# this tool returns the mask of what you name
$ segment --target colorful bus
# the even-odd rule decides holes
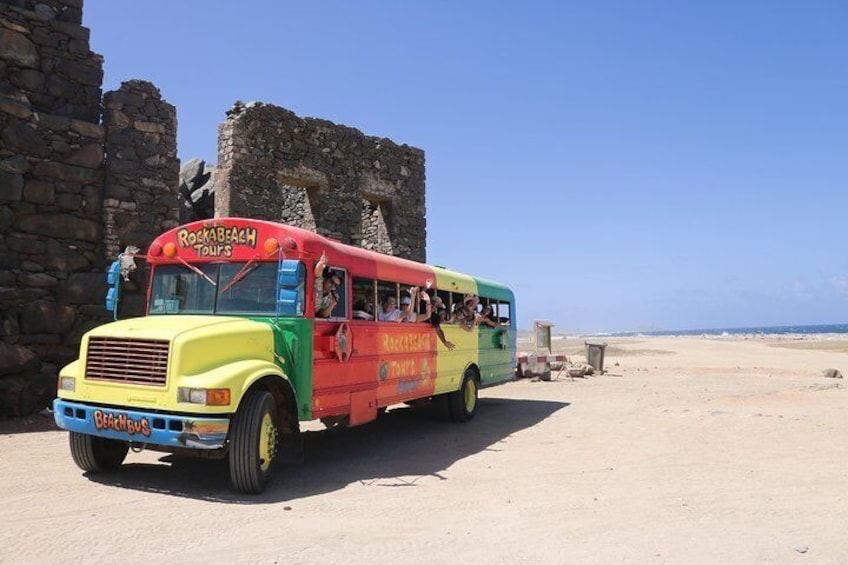
[[[87,332],[82,339],[79,359],[60,370],[54,413],[57,424],[70,432],[70,450],[75,463],[86,472],[107,472],[119,469],[131,447],[228,459],[233,488],[244,493],[261,493],[278,461],[298,462],[303,458],[299,422],[319,419],[329,425],[359,425],[375,419],[385,408],[398,403],[435,403],[451,421],[470,421],[477,409],[478,389],[513,380],[516,363],[515,303],[513,293],[503,285],[445,269],[353,247],[289,225],[229,217],[192,223],[168,231],[151,242],[145,258],[150,269],[145,316],[113,321]],[[469,327],[442,323],[444,343],[429,321],[393,322],[374,319],[378,302],[389,297],[399,305],[414,286],[450,307],[472,295],[493,311],[494,324]],[[327,318],[316,317],[315,266],[322,256],[338,281],[337,302]],[[120,279],[117,261],[109,273],[115,285],[109,298],[114,307]]]

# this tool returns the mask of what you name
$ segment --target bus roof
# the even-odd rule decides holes
[[[189,223],[172,229],[158,236],[148,248],[148,262],[154,265],[161,264],[261,260],[278,259],[280,249],[289,258],[316,260],[326,252],[329,266],[348,269],[354,276],[390,280],[410,285],[425,286],[428,281],[442,290],[485,295],[494,299],[513,300],[513,293],[502,284],[454,271],[345,244],[302,228],[274,222],[242,218],[218,218]]]

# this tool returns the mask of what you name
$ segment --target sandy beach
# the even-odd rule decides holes
[[[848,441],[848,396],[844,380],[822,377],[822,370],[833,367],[848,375],[848,340],[845,335],[607,338],[606,374],[571,380],[563,374],[549,383],[526,379],[482,391],[478,416],[466,425],[436,421],[423,411],[398,406],[376,422],[355,429],[324,431],[316,423],[308,426],[305,464],[281,469],[268,493],[254,497],[231,492],[223,463],[179,459],[152,452],[131,454],[120,474],[84,476],[71,461],[65,432],[54,430],[47,419],[0,423],[0,563],[327,563],[700,563],[848,563]],[[584,349],[582,339],[556,339],[555,349],[581,359]]]

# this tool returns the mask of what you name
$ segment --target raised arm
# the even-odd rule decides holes
[[[426,292],[421,293],[421,299],[427,303],[426,314],[418,314],[415,310],[415,306],[419,293],[419,287],[413,287],[408,290],[411,296],[410,303],[406,305],[401,315],[401,320],[407,322],[420,322],[428,320],[432,313],[432,308]]]
[[[435,331],[440,340],[445,347],[449,350],[453,350],[455,347],[454,343],[447,340],[443,331],[440,326],[435,326]]]
[[[476,318],[478,325],[483,325],[494,328],[500,326],[500,324],[496,322],[485,316],[478,314]]]
[[[330,294],[327,304],[322,309],[321,304],[323,300],[324,294],[323,284],[324,280],[324,271],[327,265],[327,261],[326,252],[322,252],[321,256],[315,265],[314,272],[315,316],[325,318],[329,317],[338,300],[334,293]]]
[[[316,262],[314,272],[316,279],[323,278],[323,271],[327,265],[327,261],[326,252],[322,252],[322,254],[318,261]]]

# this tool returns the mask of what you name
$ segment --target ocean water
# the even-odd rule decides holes
[[[776,335],[797,334],[801,335],[812,334],[848,334],[848,323],[844,324],[798,325],[776,326],[764,326],[733,328],[717,328],[682,330],[627,331],[591,334],[597,336],[658,336],[693,335]]]

